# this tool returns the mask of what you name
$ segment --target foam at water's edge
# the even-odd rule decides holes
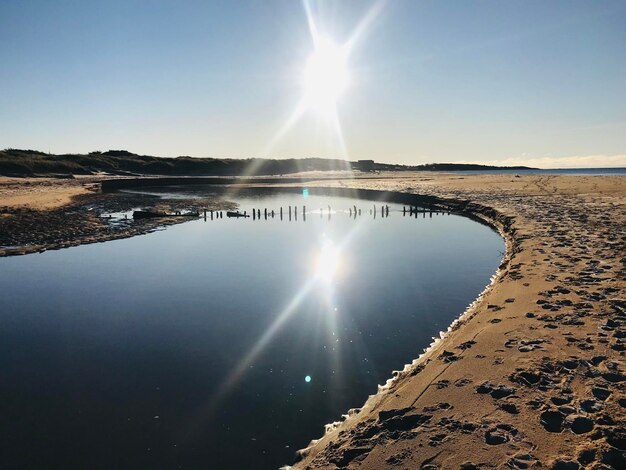
[[[327,435],[342,425],[354,419],[362,410],[367,408],[370,401],[379,398],[398,381],[413,372],[449,335],[477,313],[476,307],[495,284],[496,280],[500,277],[514,254],[512,233],[508,230],[511,226],[498,219],[505,217],[493,209],[474,204],[468,204],[462,211],[479,218],[498,231],[505,242],[505,252],[501,264],[491,278],[489,283],[472,303],[466,308],[464,312],[451,323],[446,330],[439,333],[439,337],[435,337],[428,347],[415,359],[403,367],[402,371],[392,371],[392,377],[387,380],[384,385],[378,385],[377,394],[369,395],[364,405],[360,408],[350,409],[347,414],[342,415],[341,420],[326,424],[324,433],[320,439],[311,440],[307,447],[295,451],[298,461],[306,457],[314,446]],[[290,470],[294,467],[289,465],[281,466],[279,470]]]

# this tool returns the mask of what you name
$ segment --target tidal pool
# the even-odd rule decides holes
[[[389,204],[389,216],[381,217],[381,203],[355,199],[296,194],[237,195],[241,212],[261,208],[261,220],[246,218],[199,219],[143,236],[0,260],[0,402],[3,427],[0,454],[1,467],[42,468],[274,468],[293,461],[295,451],[322,435],[324,424],[338,419],[343,412],[360,405],[397,369],[413,359],[475,299],[497,269],[504,250],[503,239],[489,227],[458,215],[403,216],[402,206]],[[298,206],[298,214],[289,221],[287,206]],[[275,210],[275,218],[264,219],[264,209]],[[347,212],[356,205],[361,215]],[[283,221],[277,215],[283,206]],[[302,206],[308,211],[303,221]]]

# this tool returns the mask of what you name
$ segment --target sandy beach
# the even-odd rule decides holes
[[[437,173],[391,173],[361,178],[308,182],[307,186],[371,189],[434,196],[453,205],[455,210],[480,217],[497,228],[506,240],[507,252],[492,282],[447,333],[424,354],[417,350],[403,371],[391,372],[389,381],[359,409],[346,410],[346,419],[328,426],[327,433],[301,452],[294,468],[407,468],[551,468],[567,470],[581,468],[624,468],[626,464],[626,359],[626,178],[617,176],[467,175]],[[114,232],[89,209],[114,196],[99,193],[97,177],[82,180],[0,178],[0,246],[0,255],[20,254],[139,234],[155,229],[157,225],[131,227]],[[136,201],[114,201],[118,206],[132,206]]]

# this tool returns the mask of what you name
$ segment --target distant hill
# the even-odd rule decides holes
[[[288,174],[306,171],[322,171],[355,170],[370,172],[381,171],[450,171],[473,170],[514,170],[531,169],[527,167],[498,167],[468,164],[432,164],[413,166],[377,163],[372,160],[361,160],[353,162],[337,159],[311,158],[293,159],[263,159],[259,158],[241,159],[195,158],[186,156],[168,158],[138,155],[124,150],[111,150],[104,152],[92,152],[88,154],[67,154],[55,155],[33,150],[7,149],[0,152],[0,175],[9,176],[35,176],[80,174],[85,175],[103,172],[111,174],[126,175],[211,176],[228,176],[247,175],[247,176]]]

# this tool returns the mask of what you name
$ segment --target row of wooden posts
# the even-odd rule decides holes
[[[223,218],[223,212],[221,211],[216,211],[204,209],[204,217],[203,215],[205,222],[207,219],[207,213],[211,214],[210,215],[210,220],[212,220],[214,219],[214,215],[215,213],[215,218],[218,219]]]
[[[425,218],[427,213],[431,218],[433,215],[446,214],[449,216],[450,212],[442,209],[422,208],[411,206],[407,207],[403,206],[402,212],[403,216],[414,216],[416,219],[421,212]],[[275,218],[277,214],[282,221],[284,216],[283,207],[280,207],[278,214],[273,210],[263,209],[263,217],[266,221],[269,218]],[[297,222],[298,216],[298,206],[289,206],[286,210],[289,222],[294,218]],[[223,211],[216,211],[204,209],[204,219],[207,220],[207,214],[209,214],[210,220],[214,220],[214,213],[216,218],[223,218]],[[361,208],[357,209],[356,205],[348,209],[349,217],[355,218],[362,215]],[[252,220],[262,220],[261,209],[252,208]],[[380,205],[380,213],[383,218],[389,217],[389,205]],[[368,211],[375,219],[378,212],[376,204]],[[303,204],[301,213],[303,221],[306,221],[307,213],[306,208]],[[332,210],[328,204],[326,213],[329,220],[331,218]],[[320,208],[320,218],[324,216],[324,208]],[[245,210],[240,216],[246,217],[250,217]]]

